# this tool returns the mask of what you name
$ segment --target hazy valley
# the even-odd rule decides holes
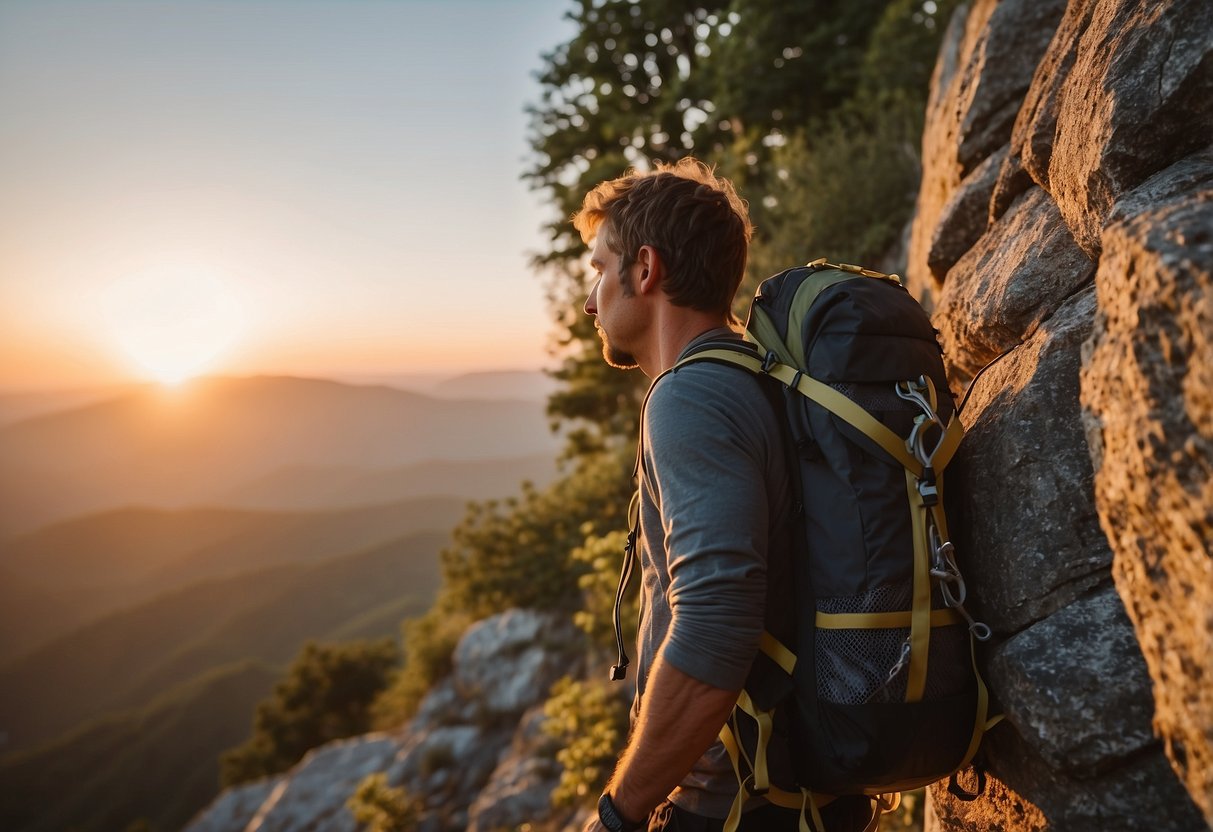
[[[434,396],[394,388],[292,378],[209,379],[174,389],[138,386],[106,392],[0,396],[0,778],[7,783],[0,807],[3,828],[55,829],[80,823],[90,805],[106,804],[113,818],[93,817],[86,828],[109,829],[122,818],[152,814],[158,823],[177,827],[218,790],[218,754],[248,737],[255,706],[304,643],[399,637],[401,622],[428,609],[440,581],[439,554],[470,501],[509,497],[524,479],[546,485],[554,476],[557,441],[547,426],[539,374],[478,374],[433,386]],[[79,784],[60,800],[45,774],[52,771]],[[155,791],[160,778],[179,787],[170,807]]]

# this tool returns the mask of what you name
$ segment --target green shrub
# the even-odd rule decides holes
[[[561,745],[555,756],[563,768],[557,788],[552,793],[552,804],[557,807],[572,806],[596,798],[604,787],[626,736],[628,720],[628,706],[617,687],[605,682],[575,681],[566,677],[553,686],[552,694],[544,707],[545,720],[543,731]]]
[[[585,566],[572,560],[569,553],[584,542],[588,523],[591,534],[623,527],[632,486],[629,481],[633,451],[605,452],[581,459],[576,469],[543,491],[526,486],[521,497],[471,505],[466,519],[455,529],[453,545],[443,552],[444,597],[450,608],[467,612],[475,621],[516,607],[571,611],[579,602],[578,580]]]
[[[376,773],[368,776],[361,781],[354,794],[346,801],[346,806],[365,832],[407,832],[416,828],[421,808],[418,801],[410,796],[404,788],[387,786],[385,773]]]
[[[398,727],[413,716],[425,695],[435,683],[450,674],[452,667],[452,657],[459,640],[471,622],[471,618],[466,614],[453,611],[440,599],[439,603],[422,617],[407,622],[403,625],[405,662],[403,666],[392,678],[389,685],[377,696],[371,707],[372,726],[381,730]]]
[[[309,750],[331,740],[357,735],[371,729],[370,705],[387,684],[401,657],[394,641],[386,639],[378,642],[360,642],[338,645],[307,644],[293,662],[286,675],[276,686],[273,694],[258,705],[254,719],[253,735],[247,742],[223,754],[220,761],[222,785],[229,786],[284,771],[292,766]]]

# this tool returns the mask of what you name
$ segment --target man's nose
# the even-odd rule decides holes
[[[588,296],[583,308],[585,313],[592,316],[596,316],[597,312],[597,292],[601,281],[597,280]]]

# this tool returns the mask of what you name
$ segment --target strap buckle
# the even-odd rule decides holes
[[[776,353],[772,350],[768,350],[762,361],[761,370],[764,374],[769,374],[772,369],[779,363]]]

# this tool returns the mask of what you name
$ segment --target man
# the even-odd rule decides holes
[[[731,185],[695,159],[686,159],[648,173],[633,172],[595,188],[573,221],[586,243],[593,241],[591,264],[598,276],[584,309],[595,317],[607,363],[620,368],[638,367],[655,382],[643,414],[640,486],[642,613],[637,650],[637,689],[630,740],[587,831],[607,829],[720,829],[739,788],[735,773],[718,738],[749,672],[765,622],[769,593],[789,585],[778,552],[788,551],[787,535],[801,532],[791,518],[791,474],[778,417],[755,376],[735,368],[703,360],[666,373],[682,357],[704,342],[738,338],[730,305],[743,276],[751,233],[748,210]],[[741,830],[799,829],[800,813],[755,798],[742,818]]]

